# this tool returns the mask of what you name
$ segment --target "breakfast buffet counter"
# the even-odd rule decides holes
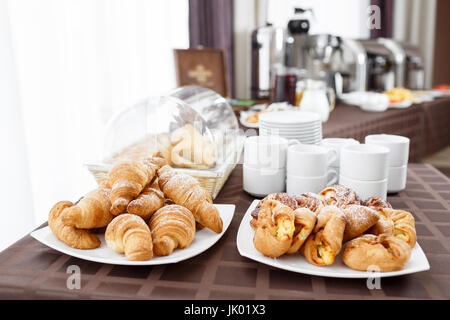
[[[421,161],[424,157],[428,156],[450,145],[450,97],[444,97],[433,101],[416,104],[404,109],[390,109],[384,112],[366,112],[355,106],[339,104],[331,114],[329,119],[323,126],[323,135],[325,138],[330,137],[351,137],[363,142],[365,135],[381,133],[400,135],[410,138],[410,161],[417,162]]]
[[[417,299],[450,299],[450,187],[450,179],[431,166],[423,164],[409,164],[407,188],[398,194],[387,197],[388,201],[396,208],[403,208],[412,212],[416,220],[418,242],[427,256],[431,270],[404,276],[380,279],[380,289],[368,289],[367,279],[345,279],[311,276],[285,271],[267,266],[240,256],[236,244],[237,233],[242,217],[254,199],[242,190],[242,165],[237,165],[214,203],[236,205],[235,215],[225,235],[212,247],[202,254],[180,263],[155,266],[122,266],[96,263],[78,259],[58,252],[40,243],[29,235],[0,253],[0,299],[237,299]],[[79,266],[81,273],[81,288],[71,290],[67,288],[68,277],[67,268],[71,265]]]

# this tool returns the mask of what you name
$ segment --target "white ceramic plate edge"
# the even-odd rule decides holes
[[[346,267],[347,270],[345,274],[333,272],[333,266],[321,267],[311,265],[307,266],[310,270],[291,266],[285,263],[280,259],[268,258],[257,252],[253,254],[244,250],[241,243],[246,237],[246,240],[252,242],[253,236],[253,231],[249,225],[250,219],[251,218],[250,213],[256,206],[260,200],[254,200],[250,206],[242,219],[238,230],[236,242],[238,250],[240,255],[264,264],[285,270],[293,272],[317,276],[340,278],[371,278],[378,277],[380,278],[398,276],[430,270],[429,263],[420,245],[417,242],[413,252],[409,264],[413,258],[420,259],[421,265],[413,269],[408,269],[408,264],[404,270],[392,272],[382,272],[378,273],[358,271]],[[243,234],[250,229],[252,237]],[[296,256],[300,259],[304,259],[304,257]],[[296,258],[295,256],[289,256],[291,257]]]
[[[75,249],[68,246],[55,237],[48,226],[33,231],[30,235],[43,244],[53,249],[68,255],[85,260],[107,264],[122,265],[134,265],[138,266],[167,264],[176,263],[191,258],[200,254],[212,247],[225,233],[230,225],[235,212],[235,204],[214,204],[219,210],[223,223],[223,228],[222,233],[216,234],[212,231],[205,228],[197,232],[196,238],[201,231],[203,236],[206,233],[210,234],[210,240],[194,248],[195,238],[192,244],[188,247],[184,249],[176,249],[171,255],[163,257],[154,257],[153,259],[145,261],[133,261],[129,260],[122,254],[117,253],[108,248],[104,240],[104,235],[98,235],[102,242],[101,247],[96,249],[88,250]],[[108,256],[104,258],[86,255],[95,251],[102,250],[106,251]],[[48,240],[50,237],[51,241]]]

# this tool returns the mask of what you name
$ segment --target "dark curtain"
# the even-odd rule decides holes
[[[189,0],[189,33],[190,47],[193,48],[200,46],[223,49],[225,54],[225,60],[227,71],[227,79],[231,97],[234,95],[233,76],[233,0]]]
[[[392,27],[393,5],[393,0],[371,0],[371,5],[376,5],[380,8],[381,20],[381,29],[372,29],[370,33],[370,37],[373,38],[383,37],[388,38],[392,37]]]

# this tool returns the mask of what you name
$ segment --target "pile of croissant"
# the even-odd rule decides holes
[[[223,223],[218,210],[214,205],[208,192],[202,188],[196,179],[190,176],[176,171],[167,164],[165,159],[158,154],[145,160],[125,161],[112,168],[107,178],[100,181],[98,188],[88,193],[77,204],[67,201],[61,201],[54,205],[49,214],[48,223],[51,230],[58,239],[71,247],[79,249],[94,249],[102,244],[95,232],[105,232],[106,246],[119,253],[124,253],[128,259],[137,261],[148,260],[155,256],[165,256],[170,254],[177,248],[183,249],[191,244],[197,230],[206,227],[217,233],[222,233]]]
[[[342,259],[345,265],[355,270],[389,272],[403,269],[410,258],[412,249],[416,243],[416,233],[414,216],[408,211],[393,209],[389,203],[379,198],[371,198],[363,202],[353,190],[341,185],[334,185],[326,188],[318,194],[308,193],[297,195],[289,195],[285,193],[279,193],[271,194],[261,200],[251,214],[252,218],[250,225],[255,232],[253,242],[256,249],[266,256],[275,258],[287,254],[301,253],[309,263],[318,266],[327,266],[333,264],[337,255],[342,251]]]

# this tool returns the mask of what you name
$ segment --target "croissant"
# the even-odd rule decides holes
[[[112,214],[117,215],[125,211],[130,201],[131,201],[137,197],[147,185],[151,183],[155,177],[157,169],[161,166],[165,164],[165,159],[158,157],[152,157],[147,159],[136,161],[126,161],[114,166],[109,174],[108,180],[111,187],[111,201],[112,205],[110,210]]]
[[[334,205],[339,207],[340,206],[352,204],[360,204],[361,202],[355,191],[349,188],[342,185],[333,185],[327,187],[320,192],[319,195],[323,196],[325,201],[329,205]]]
[[[89,229],[106,227],[111,222],[114,217],[110,212],[111,203],[110,200],[110,189],[102,188],[98,188],[85,195],[77,204],[65,209],[61,214],[62,223],[82,229]]]
[[[395,271],[403,269],[409,260],[411,253],[411,249],[407,243],[393,236],[382,235],[378,236],[367,234],[348,242],[343,250],[342,257],[344,264],[353,269],[363,271],[377,271],[384,272]],[[379,270],[369,270],[372,268],[376,268]]]
[[[99,247],[101,243],[99,239],[96,235],[91,234],[87,231],[78,229],[72,226],[65,225],[61,219],[61,214],[64,210],[73,206],[73,203],[69,201],[60,201],[54,205],[50,211],[48,219],[48,224],[50,228],[53,233],[58,239],[66,244],[71,247],[78,249],[93,249]]]
[[[151,259],[153,256],[153,247],[150,229],[142,218],[136,215],[130,214],[121,214],[113,219],[111,223],[108,226],[105,233],[105,239],[108,246],[110,248],[114,251],[120,253],[124,253],[127,258],[134,261],[142,261]]]
[[[342,210],[346,217],[347,222],[344,234],[344,242],[350,240],[359,236],[377,223],[380,217],[377,211],[374,210],[369,207],[358,205],[350,205],[342,207]]]
[[[149,226],[152,233],[153,241],[153,249],[155,254],[159,256],[165,256],[170,254],[177,248],[185,248],[191,244],[194,239],[196,228],[196,224],[194,216],[187,208],[177,205],[169,205],[160,209],[152,215],[149,222]]]
[[[324,266],[333,264],[337,255],[340,251],[342,247],[342,243],[346,224],[346,220],[345,215],[342,210],[335,206],[325,206],[320,212],[317,218],[317,223],[313,234],[310,235],[301,250],[307,261],[312,264],[319,266]]]
[[[152,183],[152,185],[145,188],[137,198],[129,203],[127,207],[127,212],[130,213],[135,214],[141,217],[145,220],[149,218],[159,209],[165,205],[165,198],[163,193],[158,189],[154,188]]]
[[[171,151],[171,161],[175,166],[180,167],[202,169],[211,168],[215,162],[215,152],[214,145],[205,137],[199,132],[195,128],[192,124],[188,124],[174,131],[171,136],[171,142],[173,147]]]
[[[189,209],[193,214],[197,222],[217,233],[222,233],[223,223],[218,210],[213,204],[211,197],[207,191],[201,187],[197,180],[191,176],[176,171],[169,166],[166,165],[158,170],[158,177],[160,189],[164,192],[164,194],[174,202]]]
[[[306,240],[313,230],[315,226],[317,218],[315,214],[311,210],[307,208],[297,208],[294,212],[295,216],[294,223],[295,227],[292,244],[287,253],[290,254],[297,252]]]
[[[272,200],[267,200],[262,205],[259,214],[257,226],[253,241],[255,248],[265,256],[276,258],[286,253],[291,246],[293,238],[295,227],[294,223],[295,217],[293,210],[288,206],[278,201]]]

